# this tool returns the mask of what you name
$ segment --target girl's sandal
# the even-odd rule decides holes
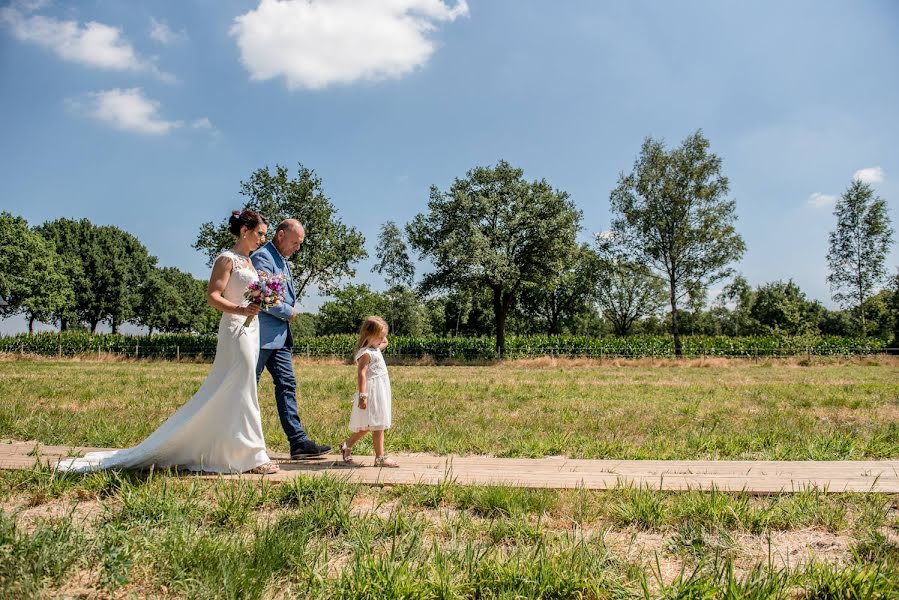
[[[399,464],[391,458],[385,456],[375,457],[374,464],[375,467],[386,468],[398,468]]]
[[[352,457],[352,449],[345,443],[347,442],[342,442],[339,448],[341,453],[343,464],[348,465],[354,464],[354,461]]]
[[[280,467],[273,462],[269,461],[270,462],[265,463],[247,471],[247,473],[254,474],[260,474],[265,475],[270,474],[274,474],[280,471]]]

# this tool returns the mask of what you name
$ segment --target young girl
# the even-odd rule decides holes
[[[372,316],[365,319],[361,326],[354,356],[357,367],[357,383],[358,391],[355,395],[349,426],[353,434],[339,446],[344,464],[353,465],[352,447],[371,430],[375,452],[375,467],[399,467],[396,462],[384,455],[384,432],[391,427],[391,388],[386,365],[381,350],[387,347],[388,326],[382,317]]]

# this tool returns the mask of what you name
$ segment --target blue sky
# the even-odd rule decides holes
[[[790,2],[534,0],[310,0],[285,1],[185,0],[181,2],[18,0],[0,6],[0,207],[37,223],[63,216],[116,225],[138,236],[162,264],[207,276],[204,256],[190,248],[201,222],[220,219],[239,206],[238,183],[258,167],[302,163],[318,172],[343,221],[362,230],[372,256],[379,227],[386,219],[404,223],[425,208],[430,184],[444,188],[472,167],[505,159],[569,192],[584,214],[584,238],[609,226],[608,198],[620,172],[630,170],[644,136],[662,137],[672,146],[700,127],[724,162],[748,251],[736,268],[754,284],[792,277],[810,296],[831,305],[826,280],[827,234],[833,228],[832,203],[856,175],[869,181],[890,203],[894,226],[899,218],[899,4],[891,0]],[[359,265],[357,280],[384,288],[369,260]],[[310,296],[304,306],[314,311],[322,299]],[[894,250],[888,264],[894,270],[899,254]]]

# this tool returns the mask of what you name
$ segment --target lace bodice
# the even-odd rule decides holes
[[[370,355],[370,361],[367,370],[367,378],[370,379],[386,376],[388,374],[385,360],[380,350],[373,348],[362,348],[356,355],[354,359],[357,361],[362,355],[366,353]]]
[[[224,298],[239,305],[246,305],[245,293],[248,285],[253,282],[258,280],[258,275],[251,262],[248,257],[243,256],[229,250],[225,250],[218,257],[226,257],[232,260],[232,269],[230,278],[223,293]]]

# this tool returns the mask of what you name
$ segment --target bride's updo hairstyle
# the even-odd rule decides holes
[[[261,223],[267,224],[267,220],[258,212],[250,209],[246,209],[242,211],[233,211],[229,220],[229,230],[234,236],[239,236],[241,232],[241,228],[245,226],[250,230],[254,229]]]

